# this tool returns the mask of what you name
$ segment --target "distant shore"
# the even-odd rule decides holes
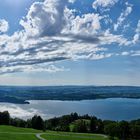
[[[0,86],[0,102],[5,102],[19,104],[29,104],[28,100],[52,100],[71,101],[91,100],[99,99],[116,98],[123,98],[140,99],[140,87],[128,86],[49,86],[41,87],[19,86]]]

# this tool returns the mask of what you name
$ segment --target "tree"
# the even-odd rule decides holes
[[[131,125],[131,131],[130,129],[131,133],[131,137],[135,139],[140,139],[140,125]]]
[[[43,119],[39,116],[35,115],[32,119],[31,121],[32,127],[32,128],[40,130],[45,130],[45,127]]]
[[[119,131],[118,123],[114,122],[116,123],[108,123],[106,126],[105,124],[104,132],[111,137],[108,137],[112,140],[114,140],[114,139],[117,135],[118,137]]]
[[[3,111],[5,112],[0,112],[0,124],[3,125],[9,125],[10,123],[10,115],[8,111]]]
[[[18,127],[26,127],[26,121],[23,120],[18,118],[13,118],[15,119],[11,118],[11,125]]]
[[[97,129],[97,118],[96,117],[92,117],[90,121],[90,131],[93,133],[95,133]]]
[[[78,115],[76,112],[75,113],[71,113],[70,117],[71,115],[71,122],[77,120],[79,116]]]
[[[27,129],[28,128],[32,128],[32,119],[27,119],[26,124]]]
[[[86,133],[87,131],[87,126],[85,121],[83,120],[77,120],[77,121],[74,125],[73,131],[75,132]]]
[[[45,121],[46,129],[53,130],[55,130],[56,126],[57,127],[59,123],[59,118],[56,118],[55,116],[55,118],[48,120]]]
[[[119,133],[118,137],[123,140],[127,140],[125,139],[129,138],[130,133],[130,129],[129,124],[127,121],[123,121],[119,122]]]
[[[98,119],[97,124],[97,131],[95,132],[99,133],[103,133],[104,131],[104,125],[102,120],[100,119]]]

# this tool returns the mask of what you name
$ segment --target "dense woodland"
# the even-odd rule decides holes
[[[9,113],[6,111],[4,112],[0,112],[0,125],[10,125],[18,127],[31,128],[32,128],[45,131],[45,130],[62,131],[70,132],[87,133],[97,133],[109,135],[109,139],[113,140],[116,138],[118,138],[120,140],[140,140],[140,119],[131,121],[117,121],[103,120],[96,118],[97,117],[87,115],[81,116],[76,113],[73,113],[69,115],[65,115],[61,117],[53,118],[48,120],[44,120],[39,116],[36,115],[32,117],[33,118],[27,120],[23,120],[18,118],[11,118]]]

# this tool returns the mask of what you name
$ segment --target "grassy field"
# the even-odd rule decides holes
[[[0,128],[0,133],[3,132],[18,132],[23,133],[21,132],[26,133],[38,133],[43,132],[38,130],[26,128],[21,128],[10,126],[5,126],[1,125]]]
[[[30,135],[20,134],[0,134],[0,140],[38,140],[35,135],[31,134]]]
[[[36,133],[40,133],[41,131],[36,130],[32,129],[16,128],[17,127],[7,126],[0,126],[0,140],[38,140],[35,135]]]
[[[108,138],[107,137],[103,135],[93,134],[84,134],[74,133],[60,132],[46,132],[48,133],[41,136],[47,140],[108,140]]]
[[[36,134],[40,133],[44,133],[41,131],[35,130],[33,129],[19,128],[14,127],[10,126],[0,126],[0,140],[39,140],[36,136]],[[46,131],[45,134],[42,134],[41,137],[45,138],[47,140],[108,140],[108,138],[102,135],[92,134],[84,134],[72,133],[62,132],[58,132]]]

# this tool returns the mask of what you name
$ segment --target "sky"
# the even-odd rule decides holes
[[[139,12],[140,2],[139,0],[14,0],[14,2],[10,0],[1,0],[0,9],[0,85],[21,85],[36,86],[59,85],[121,85],[140,86],[140,16]]]

